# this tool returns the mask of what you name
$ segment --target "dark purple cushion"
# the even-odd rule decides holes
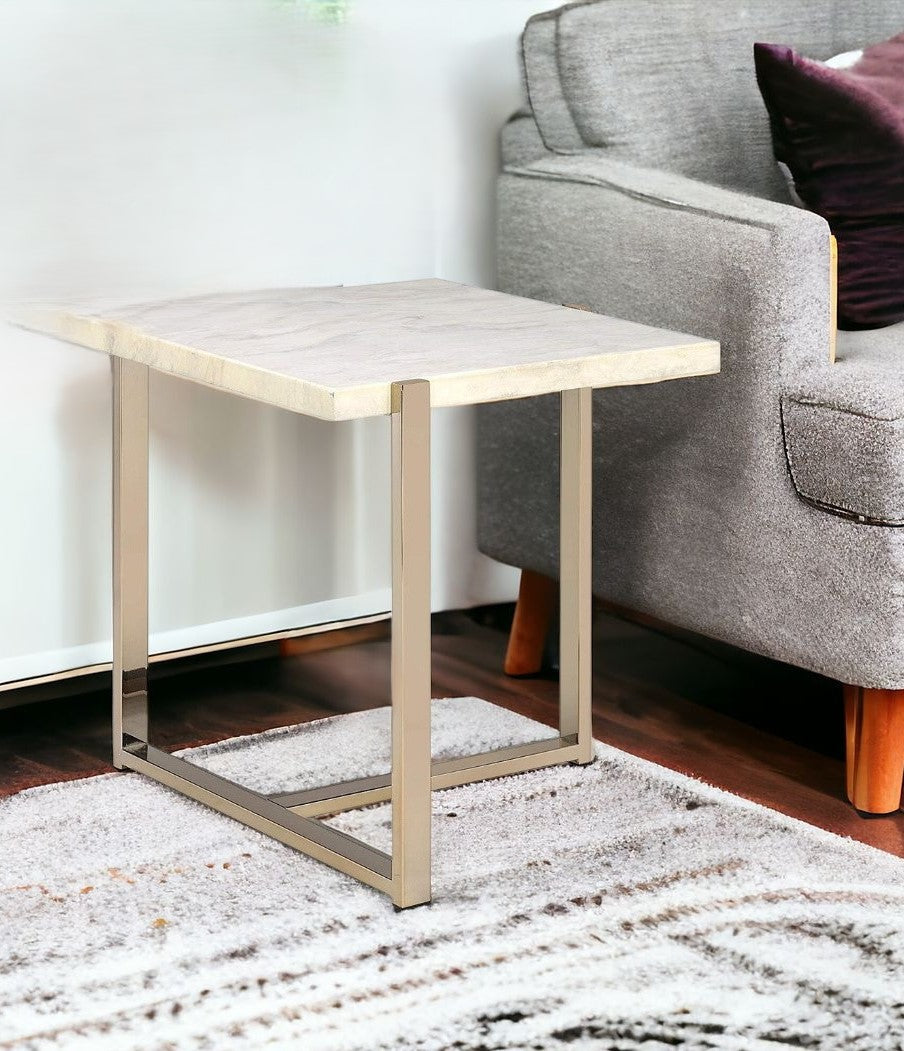
[[[838,241],[839,260],[838,324],[844,328],[867,328],[884,326],[904,319],[904,34],[866,49],[854,66],[838,70],[800,56],[788,47],[759,43],[754,45],[757,80],[770,117],[775,156],[789,168],[798,194],[805,205],[825,218]]]

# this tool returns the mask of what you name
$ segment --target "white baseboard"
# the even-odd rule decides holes
[[[352,596],[212,623],[152,633],[149,640],[149,654],[155,655],[230,642],[299,628],[371,616],[390,610],[391,593],[388,588]],[[109,667],[112,657],[112,645],[110,639],[63,649],[43,651],[0,660],[0,690],[10,689],[34,680],[52,681],[55,677],[64,678],[82,669],[96,671]]]

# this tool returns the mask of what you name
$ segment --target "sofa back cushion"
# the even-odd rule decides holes
[[[787,199],[787,190],[775,167],[768,120],[755,80],[752,45],[759,40],[777,40],[818,60],[869,44],[904,30],[904,0],[689,0],[583,0],[529,21],[522,43],[528,90],[539,128],[549,148],[565,152],[588,147],[606,148],[620,159],[667,170],[776,199]]]

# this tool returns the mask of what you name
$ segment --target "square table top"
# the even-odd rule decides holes
[[[575,388],[638,384],[719,372],[719,343],[588,312],[445,281],[431,279],[359,286],[311,287],[213,294],[120,306],[83,304],[18,311],[15,321],[24,327],[115,356],[142,362],[156,370],[306,415],[335,421],[389,414],[392,382],[419,379],[430,380],[432,406],[451,406],[517,398]]]

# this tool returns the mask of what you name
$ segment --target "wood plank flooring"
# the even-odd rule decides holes
[[[694,776],[798,818],[904,857],[904,814],[868,819],[858,816],[845,801],[843,791],[843,713],[840,687],[829,680],[685,633],[667,632],[608,614],[597,616],[594,631],[594,736],[634,754]],[[281,658],[271,646],[259,649],[244,663],[199,668],[155,670],[152,704],[152,739],[171,749],[387,703],[389,682],[388,637],[372,637],[340,648],[318,648]],[[103,690],[0,710],[0,796],[34,785],[109,771],[109,693]],[[502,674],[507,608],[435,616],[433,672],[435,696],[477,695],[554,726],[558,685],[553,678],[511,679]]]

